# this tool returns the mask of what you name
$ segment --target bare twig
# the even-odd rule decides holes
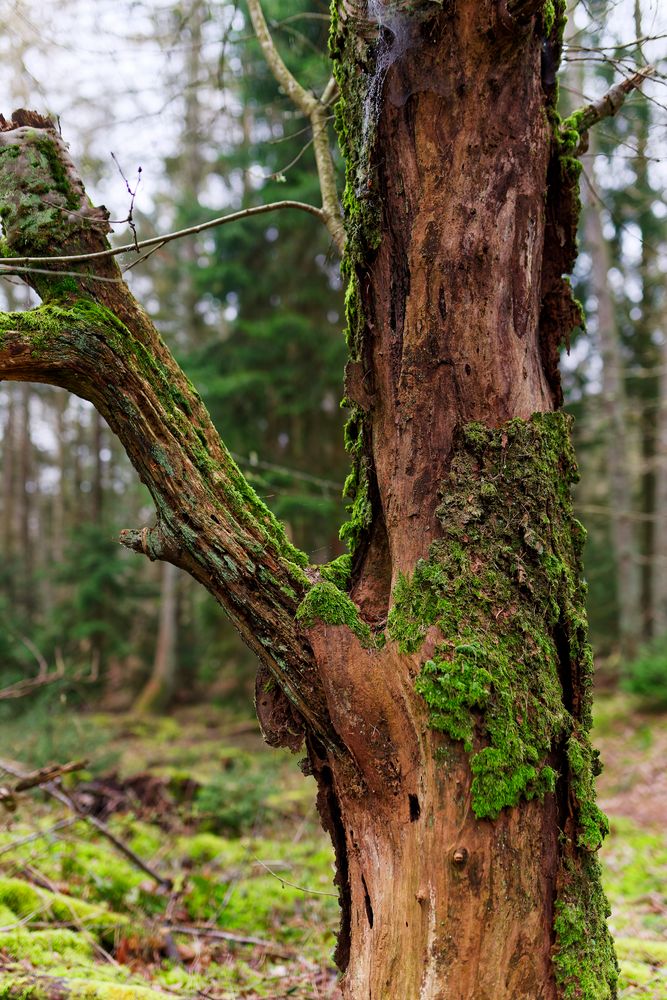
[[[295,952],[267,940],[250,936],[245,936],[205,926],[167,924],[162,928],[176,934],[182,934],[194,937],[203,937],[228,941],[235,943],[259,947],[271,954],[282,957],[296,957]]]
[[[124,182],[131,199],[127,217],[123,221],[128,223],[134,238],[135,248],[138,253],[138,244],[136,225],[134,222],[133,215],[136,196],[141,179],[142,167],[138,166],[136,183],[133,189],[123,171],[117,158],[112,151],[111,156],[115,163]]]
[[[0,856],[10,853],[18,848],[43,838],[47,838],[61,830],[70,827],[79,821],[79,817],[71,817],[59,821],[45,830],[39,830],[24,836],[0,847]]]
[[[339,894],[321,890],[316,890],[300,886],[284,879],[258,858],[255,858],[255,861],[280,882],[284,886],[286,885],[306,893],[318,895],[329,896],[337,899]]]
[[[5,258],[7,263],[0,265],[0,275],[6,270],[11,271],[15,265],[30,264],[45,264],[53,262],[74,263],[107,258],[161,244],[192,235],[242,219],[284,209],[294,209],[303,211],[325,221],[325,214],[323,209],[301,202],[290,200],[284,200],[263,205],[255,206],[222,216],[198,225],[138,242],[88,254],[34,257],[19,257]]]

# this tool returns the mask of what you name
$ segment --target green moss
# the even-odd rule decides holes
[[[108,911],[104,907],[65,895],[34,887],[21,879],[2,877],[0,881],[0,904],[14,914],[15,919],[22,920],[29,918],[42,921],[47,920],[66,922],[75,921],[89,930],[105,938],[112,937],[115,930],[127,924],[127,917]]]
[[[607,907],[594,856],[608,828],[606,820],[594,802],[594,778],[600,767],[590,743],[592,664],[580,576],[584,529],[573,517],[570,489],[577,475],[569,437],[569,418],[561,413],[535,414],[529,421],[513,420],[495,430],[476,423],[461,428],[438,514],[443,532],[410,578],[402,577],[395,588],[387,632],[405,652],[418,652],[430,628],[436,625],[443,638],[423,666],[415,685],[430,709],[430,726],[462,744],[470,756],[472,776],[471,805],[477,818],[492,819],[519,801],[555,792],[560,781],[572,814],[563,841],[555,924],[557,976],[566,997],[594,1000],[615,995],[616,967],[606,923]],[[563,774],[555,773],[554,760],[560,760]]]
[[[583,595],[577,579],[582,538],[581,527],[573,521],[569,491],[576,469],[568,439],[568,419],[561,414],[543,414],[527,422],[515,420],[493,431],[478,423],[464,426],[438,513],[444,535],[431,548],[429,559],[420,561],[410,579],[402,578],[395,589],[388,625],[389,634],[405,652],[417,651],[429,629],[436,624],[445,638],[424,665],[416,685],[429,706],[431,725],[463,743],[472,756],[472,807],[478,818],[495,818],[502,809],[555,789],[556,775],[547,760],[556,744],[572,729],[573,721],[563,702],[560,655],[554,638],[558,632],[566,636],[571,663],[565,668],[582,674],[586,700],[590,684],[591,654],[586,644]]]
[[[70,210],[80,208],[82,195],[74,190],[53,140],[47,137],[42,130],[36,130],[31,134],[23,134],[20,143],[14,146],[7,146],[0,150],[0,214],[9,246],[14,253],[24,251],[33,253],[62,247],[73,233],[85,230],[90,224],[83,216],[70,214]]]
[[[542,12],[542,20],[544,37],[549,37],[553,30],[556,18],[556,9],[553,0],[545,0]]]
[[[345,592],[349,589],[352,564],[352,559],[350,553],[345,553],[334,560],[319,567],[320,575],[327,581],[333,584],[340,590]]]
[[[153,989],[135,982],[121,984],[100,978],[101,973],[99,969],[90,967],[85,978],[76,977],[68,966],[52,969],[51,975],[42,975],[42,966],[37,976],[22,969],[5,969],[0,986],[0,1000],[52,1000],[56,996],[65,1000],[165,1000],[170,994],[158,989]]]
[[[346,233],[346,246],[341,268],[345,292],[346,337],[351,360],[360,360],[366,335],[366,327],[359,276],[380,245],[382,217],[372,156],[375,139],[373,122],[366,122],[365,99],[374,68],[375,46],[361,41],[357,33],[348,31],[339,17],[337,5],[333,3],[329,45],[333,68],[341,96],[335,108],[335,125],[346,168],[346,181],[343,199]],[[352,457],[352,471],[346,483],[344,495],[352,501],[348,508],[348,521],[341,527],[340,536],[353,554],[367,536],[372,519],[367,466],[364,451],[367,417],[359,407],[344,400],[351,409],[345,436],[347,449]]]
[[[342,541],[347,542],[350,552],[354,553],[370,530],[373,514],[369,488],[367,460],[364,454],[364,432],[365,418],[361,409],[353,405],[351,414],[345,426],[345,448],[352,456],[352,469],[346,480],[342,494],[353,502],[347,506],[348,519],[341,527],[339,534]]]
[[[566,864],[561,876],[555,908],[554,926],[556,942],[553,958],[557,982],[562,1000],[613,1000],[617,995],[618,968],[613,943],[606,924],[609,908],[600,884],[600,867],[596,857],[585,857],[579,865]]]
[[[90,962],[94,954],[92,942],[78,931],[60,928],[51,930],[28,930],[24,928],[18,928],[0,933],[0,949],[16,961],[27,960],[35,967],[44,970]]]
[[[53,188],[64,196],[67,207],[77,209],[80,205],[80,195],[73,189],[54,142],[47,138],[40,138],[33,143],[34,147],[40,154],[42,161],[35,164],[39,170],[43,165],[47,166],[53,183]]]
[[[598,851],[609,830],[608,820],[595,803],[594,777],[600,773],[599,753],[592,747],[587,733],[575,732],[569,736],[566,750],[572,788],[579,806],[579,827],[577,837],[578,846],[590,852]]]
[[[304,627],[311,627],[318,621],[333,625],[345,625],[354,633],[365,646],[373,646],[373,637],[367,624],[360,618],[358,609],[354,602],[331,582],[326,581],[315,585],[311,588],[297,610],[297,619]]]

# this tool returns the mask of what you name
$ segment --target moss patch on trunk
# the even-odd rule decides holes
[[[472,807],[478,819],[495,819],[503,808],[516,806],[521,800],[556,792],[562,805],[562,858],[557,890],[555,966],[562,997],[595,1000],[614,996],[617,968],[606,923],[607,907],[593,856],[608,829],[607,820],[595,804],[594,779],[599,770],[598,758],[590,743],[592,656],[588,645],[581,558],[585,530],[573,516],[570,489],[578,476],[565,413],[536,414],[528,421],[515,419],[494,430],[473,422],[461,429],[438,511],[443,533],[409,578],[401,578],[394,591],[387,632],[405,653],[419,650],[429,629],[436,626],[443,636],[415,682],[429,709],[431,727],[462,743],[471,756]]]
[[[569,444],[567,418],[561,414],[538,414],[529,421],[513,420],[495,431],[476,423],[463,427],[438,512],[444,536],[432,545],[429,558],[419,562],[412,577],[399,580],[389,620],[389,634],[405,652],[417,651],[428,629],[437,625],[444,638],[423,668],[416,686],[431,709],[431,726],[462,742],[472,754],[472,806],[478,818],[495,818],[503,808],[555,789],[556,774],[549,760],[552,749],[574,729],[570,690],[583,690],[586,706],[580,705],[581,724],[586,728],[590,721],[589,697],[591,656],[586,640],[586,622],[578,576],[583,529],[572,517],[570,486],[577,471]]]

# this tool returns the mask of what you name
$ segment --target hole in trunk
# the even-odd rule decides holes
[[[319,764],[311,750],[311,759],[314,765],[313,769],[318,782],[317,806],[325,829],[331,837],[335,852],[336,872],[334,883],[339,891],[339,903],[341,910],[341,915],[334,960],[339,969],[344,972],[349,962],[351,931],[351,893],[347,847],[340,803],[336,794],[333,775],[330,766]]]
[[[408,794],[410,819],[412,823],[419,819],[421,812],[421,810],[418,798],[416,794]]]
[[[367,885],[364,877],[362,874],[361,879],[364,890],[364,900],[367,918],[370,927],[373,928],[374,918],[373,911]]]

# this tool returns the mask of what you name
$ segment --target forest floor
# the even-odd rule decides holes
[[[17,794],[15,812],[0,810],[0,998],[108,1000],[179,997],[318,1000],[339,998],[331,959],[339,910],[332,881],[333,854],[315,813],[313,780],[302,776],[293,757],[264,748],[254,723],[236,720],[211,707],[181,711],[172,718],[144,721],[129,717],[77,716],[39,712],[2,727],[0,757],[8,765],[30,771],[49,762],[88,758],[87,770],[62,778],[62,787],[80,809],[99,818],[103,832],[39,790]],[[598,784],[602,805],[610,816],[611,832],[601,855],[622,973],[621,997],[667,998],[667,717],[631,711],[626,698],[599,699],[595,734],[606,768]],[[11,787],[16,779],[0,772],[0,783]],[[135,856],[123,854],[113,836]],[[137,867],[141,858],[152,874]]]

